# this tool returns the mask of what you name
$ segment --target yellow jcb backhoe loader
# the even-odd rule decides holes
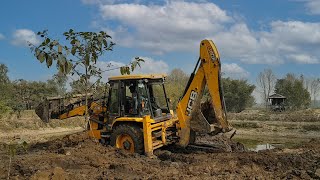
[[[194,141],[195,132],[204,133],[208,133],[213,135],[222,132],[227,132],[232,129],[227,121],[223,93],[220,80],[221,68],[220,57],[216,47],[211,40],[203,40],[200,44],[200,56],[183,94],[176,108],[176,115],[169,107],[169,101],[165,89],[165,75],[129,75],[110,77],[109,80],[110,87],[106,107],[98,106],[94,109],[95,113],[90,116],[88,130],[89,136],[99,139],[102,144],[110,144],[118,148],[151,156],[154,150],[163,146],[170,144],[176,144],[185,147]],[[200,100],[206,86],[211,96],[209,105],[205,108],[201,107]],[[201,113],[205,109],[206,113]]]

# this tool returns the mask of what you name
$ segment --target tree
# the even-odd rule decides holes
[[[275,86],[275,92],[282,95],[286,96],[286,105],[291,109],[297,109],[306,108],[310,106],[311,101],[310,94],[303,84],[304,84],[302,78],[298,78],[293,74],[287,74],[285,78],[281,79],[278,79]]]
[[[66,94],[67,88],[66,90],[66,85],[68,78],[64,74],[57,72],[59,73],[57,73],[53,75],[53,79],[51,81],[56,87],[58,91],[58,95],[63,96]]]
[[[271,69],[264,69],[264,71],[259,73],[257,80],[257,84],[259,87],[261,91],[261,93],[264,103],[267,109],[268,102],[268,99],[272,92],[274,88],[276,80],[276,78]]]
[[[7,74],[8,73],[8,69],[6,65],[4,64],[0,64],[0,100],[4,101],[4,100],[7,96],[8,91],[9,93],[9,87],[8,87],[10,82]]]
[[[88,94],[91,88],[90,81],[93,77],[97,77],[99,82],[101,78],[102,70],[97,66],[97,62],[98,58],[102,56],[106,51],[112,51],[114,44],[111,40],[111,36],[103,31],[97,32],[75,32],[72,28],[67,32],[63,33],[68,44],[64,45],[57,40],[53,39],[48,36],[48,31],[46,30],[37,33],[43,40],[39,47],[29,43],[29,45],[36,58],[42,63],[45,61],[48,68],[52,66],[54,60],[60,73],[65,75],[69,74],[77,76],[80,83],[83,84],[85,97],[86,113],[85,119],[88,120]],[[144,60],[137,57],[134,61],[125,66],[119,67],[121,74],[128,74],[135,69],[137,65],[140,66],[140,62],[144,62]]]
[[[313,98],[313,105],[316,106],[316,100],[318,99],[316,99],[319,93],[320,89],[320,79],[318,78],[314,79],[313,78],[310,84],[310,94]]]
[[[8,67],[4,64],[0,64],[0,85],[1,85],[9,83],[9,78],[7,74],[8,74]]]
[[[304,87],[309,91],[311,98],[313,102],[313,107],[316,107],[317,96],[319,95],[320,89],[320,80],[319,78],[305,77],[302,75],[301,74],[300,78],[303,83]]]
[[[9,106],[9,102],[8,102],[13,95],[11,90],[10,84],[11,86],[10,81],[8,75],[8,67],[4,64],[0,64],[0,115],[4,113],[5,113],[11,109]]]
[[[248,83],[247,80],[235,80],[228,78],[223,78],[222,81],[224,93],[224,96],[227,110],[233,112],[240,112],[246,108],[246,107],[250,107],[252,106],[254,102],[254,98],[252,95],[252,93],[255,88],[255,86]]]
[[[51,96],[58,96],[60,91],[58,83],[55,78],[47,80],[47,82],[27,81],[22,79],[16,80],[11,82],[8,77],[7,74],[9,70],[5,65],[1,64],[0,67],[1,76],[0,91],[0,105],[1,107],[0,114],[5,112],[9,110],[13,110],[15,112],[19,115],[22,110],[34,108],[38,103],[42,101],[44,97]]]
[[[49,80],[46,82],[28,81],[21,79],[12,82],[12,90],[11,90],[14,94],[14,95],[11,99],[11,103],[10,101],[11,106],[15,111],[19,112],[22,110],[28,109],[32,109],[42,101],[45,97],[50,96],[57,96],[58,94],[58,90],[56,86],[52,81],[53,80]]]
[[[170,96],[171,103],[170,103],[172,107],[171,108],[175,110],[175,109],[180,98],[185,88],[189,78],[181,69],[173,69],[169,74],[166,81],[166,91],[169,98]]]

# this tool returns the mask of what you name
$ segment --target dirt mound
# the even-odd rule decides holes
[[[243,152],[247,150],[243,144],[232,140],[225,135],[224,134],[220,134],[213,136],[206,134],[202,135],[198,135],[196,141],[196,143],[200,144],[204,144],[209,145],[221,150],[221,152]]]
[[[28,152],[21,152],[13,158],[11,169],[11,178],[22,179],[188,179],[192,178],[201,179],[250,179],[254,178],[259,179],[269,179],[300,178],[304,179],[319,178],[318,173],[320,170],[320,145],[319,140],[313,140],[309,143],[294,149],[274,150],[270,150],[258,152],[236,152],[230,147],[233,152],[210,152],[192,149],[183,149],[171,146],[164,149],[160,149],[155,152],[156,158],[150,158],[136,154],[130,154],[112,147],[102,145],[88,138],[86,133],[73,134],[58,140],[45,143],[41,143],[31,146]],[[9,161],[8,156],[1,154],[0,171],[0,179],[6,178]],[[204,141],[208,141],[208,137],[199,137],[199,142]],[[216,137],[216,141],[222,140],[227,141],[224,137]]]

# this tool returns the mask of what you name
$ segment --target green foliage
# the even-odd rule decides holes
[[[8,106],[7,105],[7,104],[2,101],[0,101],[0,117],[1,119],[1,115],[2,115],[10,111],[12,109]]]
[[[275,93],[283,95],[287,98],[286,101],[286,106],[290,109],[297,109],[306,108],[310,106],[311,100],[310,95],[307,89],[303,86],[303,82],[302,79],[296,78],[294,74],[287,74],[285,78],[281,79],[278,79],[275,86]]]
[[[14,95],[11,99],[10,103],[14,110],[19,112],[20,111],[26,109],[32,109],[46,97],[49,96],[54,96],[58,95],[58,90],[56,85],[53,80],[49,80],[46,82],[28,81],[20,79],[13,82],[12,83],[12,91]]]
[[[60,74],[65,75],[69,74],[76,75],[78,79],[71,86],[82,94],[85,94],[86,116],[86,121],[88,118],[88,93],[91,92],[93,87],[90,80],[94,77],[98,79],[98,82],[102,77],[102,69],[96,65],[99,58],[107,51],[112,51],[115,44],[111,41],[111,37],[105,31],[95,32],[77,32],[71,29],[67,32],[63,33],[67,42],[69,42],[65,45],[61,44],[58,40],[50,38],[47,30],[37,33],[43,40],[39,47],[29,43],[31,51],[34,52],[34,56],[42,63],[45,61],[48,68],[52,66],[54,60],[55,62]],[[128,74],[143,62],[145,61],[138,57],[133,61],[124,67],[119,67],[121,74]],[[112,66],[110,63],[108,67]]]
[[[114,45],[114,42],[108,42],[111,37],[102,31],[98,33],[90,32],[76,32],[71,29],[67,32],[63,33],[66,40],[70,43],[67,45],[62,45],[59,41],[55,39],[51,39],[48,35],[48,31],[46,30],[37,33],[43,40],[39,46],[34,46],[33,44],[29,44],[30,48],[34,52],[34,56],[42,63],[45,61],[48,68],[52,66],[54,60],[60,73],[65,74],[69,74],[73,70],[75,70],[76,66],[80,64],[85,65],[85,67],[88,67],[88,70],[93,72],[98,73],[94,67],[90,63],[96,64],[98,57],[102,55],[106,51],[111,51]]]
[[[11,143],[7,145],[6,144],[7,153],[9,157],[8,171],[7,179],[10,179],[10,173],[12,160],[20,149],[22,149],[26,152],[27,152],[28,144],[26,141],[22,141],[24,142],[16,144]]]
[[[49,80],[45,82],[28,81],[21,79],[11,82],[8,80],[2,81],[0,88],[0,114],[6,113],[12,110],[18,113],[18,117],[22,110],[31,109],[35,107],[44,97],[51,96],[55,96],[59,94],[58,83],[53,79]],[[7,77],[6,73],[9,71],[6,67],[6,72],[3,77]],[[8,78],[3,78],[6,79]]]
[[[251,94],[255,88],[255,86],[248,83],[247,80],[235,80],[228,78],[223,78],[222,81],[226,106],[228,111],[235,112],[240,112],[246,108],[246,107],[250,107],[252,106],[254,102],[254,98]]]
[[[9,83],[9,78],[7,74],[8,74],[8,67],[4,64],[0,64],[0,85],[1,85]]]
[[[243,110],[247,107],[251,107],[254,102],[254,97],[251,95],[255,87],[254,85],[250,85],[246,80],[233,80],[229,78],[225,78],[227,79],[222,79],[224,90],[226,105],[228,111],[239,112]],[[175,111],[175,109],[180,98],[185,88],[189,78],[181,69],[175,69],[170,72],[167,78],[166,82],[166,86],[167,96],[170,97],[172,107]],[[205,99],[210,98],[209,93],[206,87],[204,91],[203,98]]]
[[[58,95],[63,96],[66,94],[66,85],[68,78],[64,74],[58,73],[54,75],[53,74],[53,79],[48,81],[49,84],[49,81],[52,81],[52,85],[53,83],[56,87],[58,92]]]
[[[168,76],[166,82],[167,82],[165,86],[167,95],[169,97],[171,101],[171,109],[175,110],[176,107],[179,99],[181,96],[184,90],[189,78],[181,69],[173,69]]]
[[[0,115],[2,115],[10,111],[12,109],[8,106],[8,102],[11,96],[13,96],[13,92],[12,94],[10,87],[11,89],[9,78],[7,74],[8,74],[8,69],[6,65],[4,64],[0,64]]]
[[[133,61],[128,65],[120,67],[120,72],[122,75],[126,74],[130,75],[130,72],[133,72],[136,68],[137,66],[141,67],[141,62],[145,62],[144,60],[138,57],[135,57],[135,60]]]
[[[65,45],[61,44],[57,39],[51,39],[48,35],[48,31],[46,30],[37,33],[43,40],[39,46],[32,45],[34,44],[29,44],[30,48],[34,52],[34,56],[42,63],[45,61],[48,68],[52,66],[54,61],[55,61],[60,74],[67,74],[71,73],[71,75],[76,74],[80,77],[87,79],[90,79],[91,76],[96,76],[101,78],[102,70],[96,66],[97,61],[99,57],[103,55],[107,51],[112,51],[115,44],[111,40],[110,42],[111,37],[106,32],[102,31],[98,32],[75,32],[72,28],[68,32],[62,33],[65,37],[69,44]],[[136,68],[136,66],[140,66],[140,62],[144,62],[144,60],[138,57],[128,65],[121,67],[119,67],[121,74],[128,74]],[[85,68],[85,72],[80,71],[81,68]]]

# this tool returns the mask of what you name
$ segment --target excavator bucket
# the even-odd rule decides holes
[[[228,122],[224,119],[223,120],[223,121],[217,119],[211,102],[207,100],[207,101],[200,103],[202,102],[195,102],[198,104],[195,104],[194,109],[191,114],[190,121],[190,127],[193,131],[204,134],[208,134],[215,135],[222,132],[227,132],[231,130],[232,130],[232,128]],[[224,126],[221,125],[223,124]]]

